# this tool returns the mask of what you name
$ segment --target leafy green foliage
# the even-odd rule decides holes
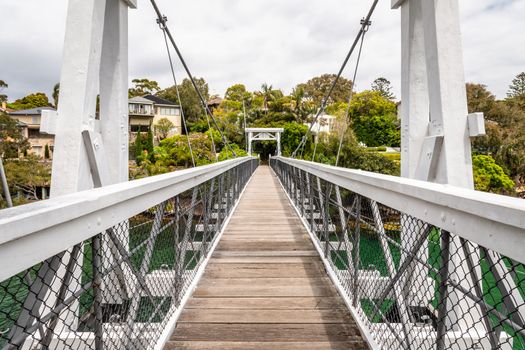
[[[143,144],[142,134],[139,128],[134,144],[134,154],[138,165],[140,165],[140,163],[144,147]]]
[[[160,86],[159,86],[158,82],[144,78],[140,79],[133,79],[132,82],[134,86],[128,90],[128,97],[130,98],[138,96],[142,96],[150,94],[154,94],[160,90]]]
[[[482,137],[478,137],[472,140],[473,152],[477,154],[485,155],[493,157],[496,162],[511,179],[518,183],[525,183],[525,105],[521,105],[517,102],[518,97],[510,98],[500,101],[496,100],[495,96],[488,91],[484,85],[476,84],[467,84],[467,88],[468,108],[469,112],[484,112],[486,123],[486,135]]]
[[[20,153],[24,153],[29,147],[29,142],[23,137],[21,129],[18,124],[16,120],[3,113],[0,113],[0,157],[9,158],[17,158]]]
[[[221,161],[234,158],[233,154],[231,151],[228,147],[224,147],[220,153],[219,154],[218,160]],[[243,157],[248,155],[248,154],[245,150],[240,148],[237,144],[231,144],[232,148],[235,153],[237,157]]]
[[[43,186],[49,186],[51,178],[51,166],[48,162],[44,162],[37,156],[30,154],[22,159],[5,161],[4,167],[8,183],[12,190],[12,193],[19,192],[23,193],[30,200],[38,200],[37,189]]]
[[[167,138],[169,134],[171,131],[175,126],[169,119],[165,118],[161,118],[154,126],[155,132],[157,137],[161,140]]]
[[[44,157],[45,159],[49,159],[50,157],[50,150],[48,144],[46,144],[44,148]]]
[[[374,147],[383,145],[397,147],[400,145],[400,137],[399,122],[396,115],[396,105],[391,101],[384,98],[379,91],[371,91],[367,90],[360,93],[355,94],[350,104],[349,115],[353,129],[359,141],[364,143],[368,146]]]
[[[175,86],[170,87],[160,91],[156,94],[160,97],[169,100],[182,106],[188,124],[193,123],[198,121],[200,117],[205,115],[204,110],[197,93],[189,79],[184,79],[181,84],[178,85],[180,94],[181,101],[178,100]],[[207,82],[202,78],[195,78],[196,83],[198,88],[206,101],[210,98]]]
[[[56,83],[53,88],[53,91],[52,96],[54,104],[53,104],[55,108],[58,108],[59,97],[60,93],[60,83]]]
[[[336,74],[325,74],[313,78],[302,84],[297,85],[296,89],[301,89],[304,91],[305,97],[312,100],[316,106],[320,105],[324,97],[329,90],[336,77]],[[328,104],[339,102],[346,102],[350,94],[353,85],[352,81],[344,78],[345,77],[340,77],[328,101]]]
[[[515,185],[513,181],[508,177],[500,166],[496,164],[495,160],[491,156],[483,155],[475,155],[473,158],[473,165],[475,189],[482,191],[498,193],[510,193]]]
[[[508,97],[516,97],[525,95],[525,72],[521,72],[513,79],[511,85],[509,86]]]
[[[375,79],[372,85],[372,90],[380,93],[382,97],[386,99],[391,101],[395,100],[395,96],[392,91],[392,86],[390,81],[383,77],[382,77]]]
[[[0,93],[6,88],[8,88],[8,84],[5,81],[1,80],[0,81]],[[0,103],[8,101],[7,100],[7,95],[3,94],[0,94]]]
[[[50,106],[50,104],[47,96],[45,93],[37,92],[38,93],[31,94],[17,100],[9,105],[10,108],[17,110],[22,110],[35,108],[40,107],[46,107]]]

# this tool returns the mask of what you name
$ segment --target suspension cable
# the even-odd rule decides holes
[[[306,133],[303,137],[300,143],[291,155],[294,159],[298,151],[306,142],[308,135],[310,134],[314,124],[317,122],[320,116],[325,110],[327,106],[330,97],[346,66],[349,60],[361,38],[364,34],[366,29],[369,25],[371,17],[377,5],[379,0],[374,0],[374,1],[365,19],[361,21],[361,27],[359,32],[356,37],[341,66],[331,86],[325,95],[323,99],[320,107],[314,119]]]
[[[166,23],[167,21],[167,17],[162,15],[157,5],[155,0],[150,0],[151,3],[157,16],[157,22],[166,33],[179,59],[191,82],[199,98],[205,109],[206,113],[211,119],[214,125],[217,129],[220,134],[223,141],[225,145],[229,148],[235,158],[237,156],[221,129],[219,128],[218,124],[206,102],[200,90],[199,90],[195,80],[171,33]],[[375,0],[376,2],[379,0]]]
[[[181,115],[183,126],[187,137],[187,142],[189,149],[192,161],[192,166],[195,168],[196,164],[191,144],[189,134],[187,128],[186,117],[185,119],[184,109],[183,109],[176,77],[173,63],[165,30],[161,27],[163,34],[167,51],[169,61],[174,84],[176,91],[176,95],[180,105]]]
[[[350,109],[350,105],[352,101],[354,94],[354,90],[356,79],[361,57],[364,39],[367,32],[371,23],[368,21],[365,31],[362,35],[355,68],[351,87],[347,107],[344,115],[344,119],[346,123],[349,117]],[[339,138],[339,142],[338,149],[336,157],[335,166],[338,166],[339,161],[343,142],[345,133],[349,126],[345,123],[344,128],[341,128],[341,132]]]

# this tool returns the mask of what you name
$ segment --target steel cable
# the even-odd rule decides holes
[[[292,154],[292,158],[295,158],[298,151],[306,142],[308,135],[310,134],[314,124],[317,123],[320,116],[325,110],[329,99],[347,64],[357,45],[369,26],[370,20],[379,0],[374,0],[374,1],[365,19],[361,21],[361,28],[354,41],[343,62],[330,88],[325,95],[323,99],[320,107],[314,119],[306,133],[303,137],[300,143],[297,147]]]
[[[201,92],[198,87],[194,78],[190,70],[169,29],[166,24],[167,20],[167,17],[162,15],[158,6],[157,5],[155,0],[150,0],[151,3],[157,15],[157,22],[165,32],[175,51],[195,90],[198,96],[200,101],[204,107],[207,115],[210,117],[215,127],[218,130],[225,145],[229,148],[235,158],[237,156],[218,124],[207,104]]]

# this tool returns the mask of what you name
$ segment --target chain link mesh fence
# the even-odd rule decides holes
[[[250,159],[191,189],[175,195],[167,200],[122,221],[118,224],[0,283],[0,349],[152,349],[173,324],[172,319],[195,276],[199,267],[208,255],[212,246],[246,183],[257,166],[257,160]]]
[[[377,202],[372,198],[339,187],[277,158],[272,160],[271,165],[322,251],[350,303],[376,343],[383,349],[525,349],[525,266],[495,252],[412,216]]]

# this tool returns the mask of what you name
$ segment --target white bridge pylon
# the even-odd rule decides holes
[[[285,130],[282,128],[246,128],[245,133],[247,134],[248,142],[248,153],[251,157],[252,153],[252,141],[277,141],[277,156],[281,156],[281,134]]]

